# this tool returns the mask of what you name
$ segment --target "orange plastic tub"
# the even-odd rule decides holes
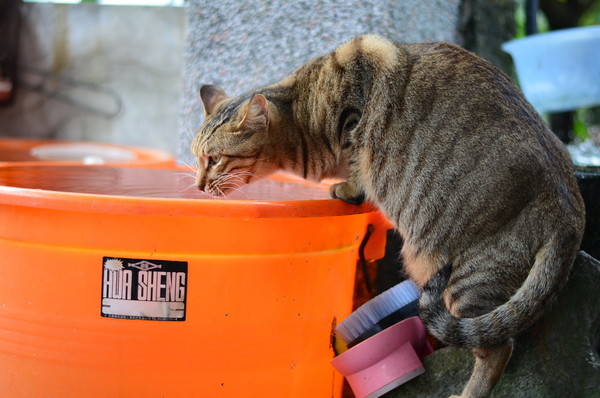
[[[89,142],[78,142],[22,139],[8,138],[0,138],[0,166],[8,165],[17,163],[23,165],[48,164],[57,165],[106,164],[116,166],[138,166],[163,168],[176,166],[176,160],[166,152],[152,149],[123,146],[112,144]]]
[[[232,194],[230,200],[211,200],[191,187],[194,178],[178,170],[101,167],[6,166],[0,169],[0,294],[0,390],[5,397],[237,397],[340,397],[342,377],[332,369],[331,333],[335,324],[351,312],[355,268],[360,244],[370,223],[377,226],[365,253],[370,258],[383,257],[384,220],[368,206],[353,206],[328,198],[327,187],[280,176],[245,187],[245,191]]]

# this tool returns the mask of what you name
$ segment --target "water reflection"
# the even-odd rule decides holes
[[[225,198],[215,198],[197,189],[194,184],[194,173],[183,169],[168,170],[96,166],[0,166],[0,185],[25,188],[66,192],[122,196],[219,200]],[[271,178],[245,185],[238,190],[227,194],[227,199],[244,200],[316,200],[329,199],[327,184],[318,184],[310,183],[291,177],[278,175]]]

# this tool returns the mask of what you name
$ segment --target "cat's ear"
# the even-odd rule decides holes
[[[267,127],[269,114],[267,99],[261,94],[255,94],[246,106],[243,119],[239,126],[240,129],[253,131],[262,130]]]
[[[220,103],[229,98],[223,89],[215,85],[203,85],[200,90],[200,95],[204,108],[205,116],[212,114]]]

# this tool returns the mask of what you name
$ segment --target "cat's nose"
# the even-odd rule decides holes
[[[196,176],[195,184],[199,190],[204,190],[206,182],[206,180],[203,175],[202,176],[199,172]]]

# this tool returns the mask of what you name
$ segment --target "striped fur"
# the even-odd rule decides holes
[[[376,204],[392,221],[405,241],[402,252],[407,273],[425,290],[420,303],[422,318],[433,336],[450,344],[473,348],[477,364],[462,396],[487,397],[500,376],[511,353],[511,337],[538,320],[567,278],[582,236],[584,210],[567,152],[507,76],[482,59],[455,46],[441,43],[399,45],[372,34],[354,38],[329,54],[312,59],[282,81],[235,98],[216,95],[204,96],[205,109],[211,109],[191,148],[199,162],[198,185],[202,188],[239,168],[259,178],[282,168],[317,181],[327,176],[345,175],[347,181],[332,186],[332,196],[357,204],[365,198]],[[244,124],[244,116],[252,112],[265,126]],[[262,101],[261,96],[267,100],[264,109],[252,103]],[[224,186],[212,193],[226,192]]]

